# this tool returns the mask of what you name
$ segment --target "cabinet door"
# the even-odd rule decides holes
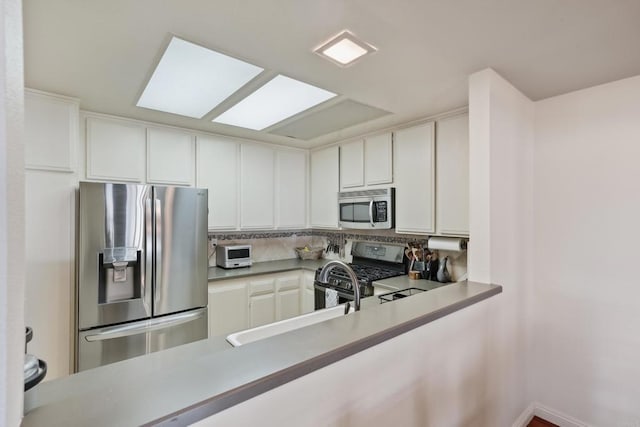
[[[276,316],[277,320],[281,320],[297,316],[301,313],[300,304],[300,294],[301,274],[297,272],[295,273],[288,273],[277,278],[276,279],[277,298],[276,299]]]
[[[248,325],[247,283],[243,281],[227,281],[223,282],[210,282],[208,290],[209,336],[227,335],[231,333],[247,329]]]
[[[370,137],[365,140],[365,171],[366,185],[390,184],[393,180],[392,167],[392,133],[386,133],[376,136]]]
[[[345,144],[340,147],[340,187],[344,189],[345,188],[362,187],[364,184],[364,142],[361,140]]]
[[[277,315],[277,320],[281,320],[291,318],[301,314],[300,305],[300,288],[278,292],[277,297],[276,305]]]
[[[178,185],[193,185],[194,181],[194,139],[192,135],[178,131],[156,128],[148,128],[148,144],[147,151],[148,155],[147,176],[147,182],[152,183]]]
[[[208,226],[210,230],[229,229],[236,229],[238,224],[238,160],[239,144],[234,141],[223,138],[225,137],[197,136],[197,170],[196,187],[208,188],[208,205],[209,209],[208,220]]]
[[[307,156],[305,152],[301,151],[278,151],[276,163],[276,192],[275,192],[277,211],[277,222],[276,224],[278,228],[304,228],[306,225],[306,198]]]
[[[276,312],[275,308],[276,304],[275,295],[275,276],[271,275],[259,277],[249,281],[249,327],[255,327],[274,322],[276,318]]]
[[[440,120],[436,124],[436,228],[439,234],[469,235],[469,152],[468,113],[457,116]]]
[[[307,271],[304,271],[301,286],[301,314],[305,314],[314,311],[315,307],[314,299],[315,299],[314,287],[313,286],[314,281],[315,273]]]
[[[146,131],[145,127],[134,122],[88,117],[86,121],[86,130],[87,166],[86,174],[88,179],[122,181],[143,182],[145,174],[145,159]]]
[[[25,94],[24,116],[25,140],[25,165],[27,169],[33,169],[70,172],[74,172],[76,168],[76,154],[78,146],[79,112],[79,102],[74,99],[51,95],[26,89]]]
[[[275,294],[273,293],[253,296],[249,297],[249,327],[251,328],[275,322],[276,319],[275,314]]]
[[[422,125],[400,130],[395,133],[394,154],[394,161],[396,196],[396,233],[434,233],[434,123],[430,122]]]
[[[241,144],[241,229],[270,229],[274,227],[274,150],[260,145],[248,144]]]
[[[338,205],[339,175],[339,148],[336,146],[320,150],[311,153],[311,203],[310,222],[312,227],[327,228],[338,228]]]

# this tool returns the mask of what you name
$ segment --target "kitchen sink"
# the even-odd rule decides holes
[[[406,289],[385,293],[377,296],[379,297],[381,303],[389,302],[404,298],[420,293],[424,292],[426,290],[418,288],[411,287]]]
[[[345,305],[339,305],[335,307],[319,310],[306,314],[246,330],[245,330],[228,335],[226,339],[229,343],[235,347],[290,331],[344,315]],[[351,307],[349,313],[353,313],[355,308]]]

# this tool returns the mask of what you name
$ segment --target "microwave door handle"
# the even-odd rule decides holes
[[[374,220],[374,208],[373,210],[374,205],[374,201],[372,198],[369,205],[369,213],[370,225],[373,227],[375,227]]]

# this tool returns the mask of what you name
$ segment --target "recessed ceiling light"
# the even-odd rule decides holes
[[[173,37],[136,105],[142,107],[177,114],[194,118],[201,118],[245,84],[262,72],[262,68],[214,51],[178,38]]]
[[[261,130],[334,97],[336,94],[303,82],[281,75],[277,76],[212,121],[218,123],[226,124],[256,130]]]
[[[320,46],[314,50],[315,53],[341,66],[346,67],[351,65],[362,56],[375,52],[376,48],[358,39],[349,31],[345,30]]]

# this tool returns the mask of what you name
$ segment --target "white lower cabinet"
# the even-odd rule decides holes
[[[208,291],[209,336],[227,335],[231,333],[247,329],[248,327],[247,281],[244,279],[236,279],[209,283]]]
[[[315,307],[315,301],[314,285],[315,273],[310,271],[303,271],[302,274],[301,297],[301,314],[308,313],[314,311]]]
[[[276,279],[276,320],[282,320],[296,316],[301,313],[301,302],[300,298],[301,280],[301,275],[298,271],[294,273],[285,275]]]
[[[283,273],[268,274],[243,278],[209,282],[209,336],[225,336],[232,333],[300,315],[313,310],[313,281],[314,273],[301,270],[296,270]],[[311,287],[311,293],[309,297],[309,282]]]
[[[274,322],[276,320],[275,309],[275,276],[259,276],[249,281],[249,327],[251,328]]]

